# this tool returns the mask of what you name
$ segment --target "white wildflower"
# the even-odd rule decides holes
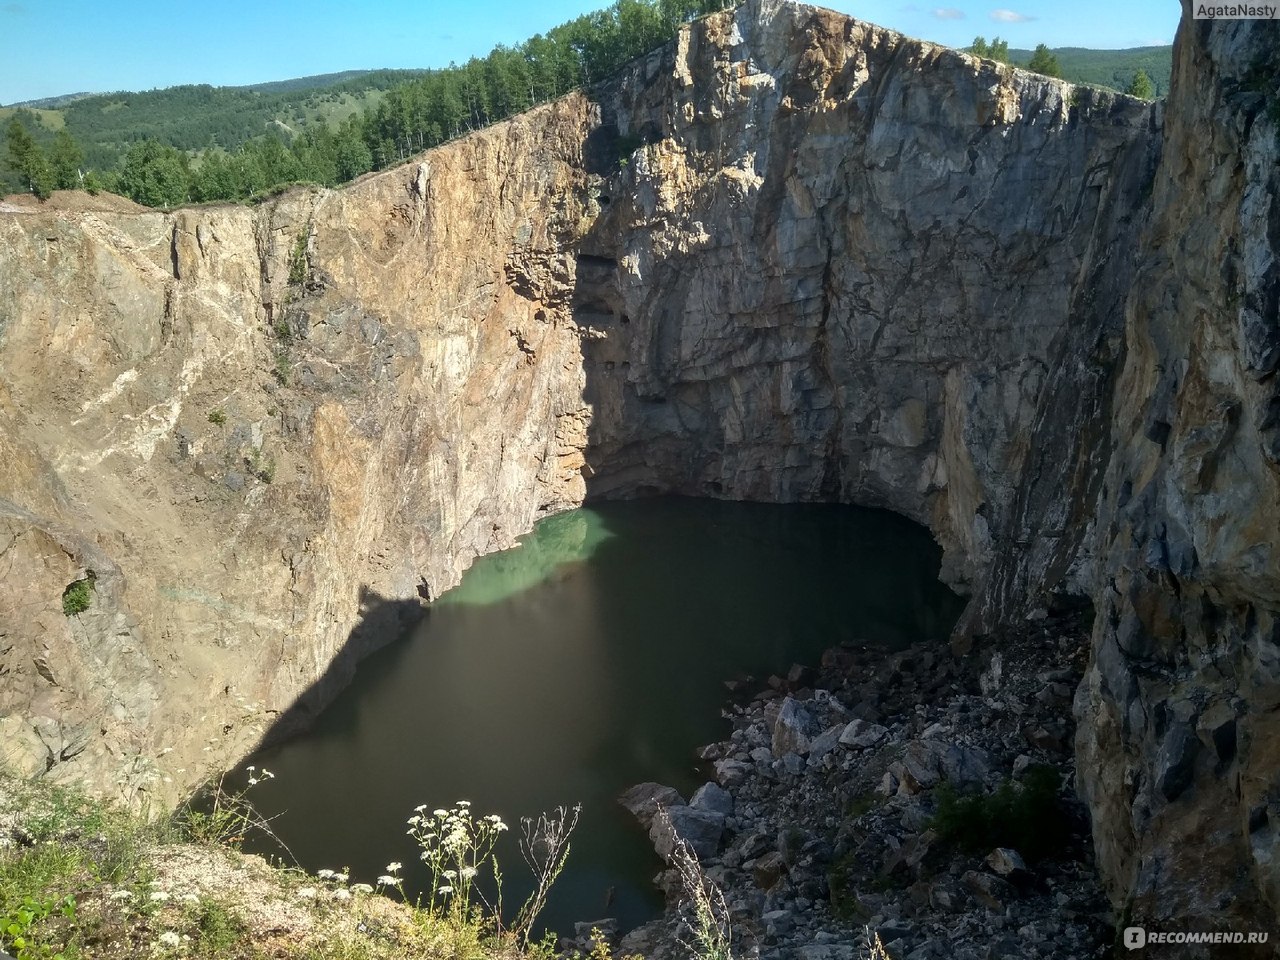
[[[439,887],[437,892],[441,894],[451,894],[453,891],[453,887],[448,885],[444,885]]]
[[[374,888],[370,885],[366,883],[357,883],[351,886],[351,891],[356,894],[369,894],[373,893]]]
[[[170,899],[170,895],[167,891],[161,890],[151,891],[150,900],[154,902],[165,902]]]
[[[304,887],[297,890],[297,896],[304,899],[314,899],[318,893],[315,887]]]
[[[335,876],[335,871],[331,869],[322,869],[317,872],[317,876],[319,879],[326,880]]]
[[[401,862],[392,862],[387,865],[386,870],[390,873],[395,873],[401,870],[403,866]]]
[[[464,867],[461,871],[461,875],[463,879],[471,879],[476,875],[477,871],[475,867]]]
[[[333,891],[331,895],[334,900],[345,901],[351,899],[351,892],[344,888],[340,888]]]
[[[185,893],[181,898],[184,903],[199,903],[199,896],[193,893]]]
[[[171,931],[166,931],[160,935],[158,940],[159,944],[167,948],[176,948],[180,946],[182,941],[178,933]]]
[[[334,874],[332,879],[337,883],[346,884],[349,879],[349,875],[346,871]]]
[[[384,886],[394,886],[399,884],[400,880],[394,876],[382,875],[377,878],[378,884]]]
[[[132,891],[125,889],[117,889],[110,895],[112,899],[122,901],[132,899],[133,895]]]

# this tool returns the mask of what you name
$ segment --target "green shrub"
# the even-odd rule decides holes
[[[95,579],[94,573],[90,570],[85,579],[75,581],[67,586],[62,597],[63,614],[69,617],[85,612],[91,605]]]
[[[248,798],[249,791],[260,783],[274,779],[274,774],[265,769],[260,770],[251,765],[246,768],[247,784],[236,791],[226,787],[227,772],[209,782],[190,800],[173,814],[173,823],[181,836],[194,843],[215,846],[239,846],[247,835],[256,832],[279,843],[269,821],[259,813]]]
[[[307,278],[308,269],[307,252],[308,234],[305,230],[296,237],[290,257],[288,283],[292,286],[301,286]]]
[[[1033,765],[1026,770],[1021,784],[1007,779],[992,793],[960,794],[947,782],[936,790],[938,805],[931,825],[941,839],[969,852],[984,853],[996,847],[1016,848],[1028,861],[1036,861],[1060,853],[1068,842],[1070,833],[1067,814],[1058,798],[1060,775],[1056,768],[1048,765]]]
[[[280,385],[287,386],[290,380],[292,369],[292,360],[287,352],[282,349],[276,353],[275,358],[274,376]]]
[[[60,899],[40,897],[27,897],[0,912],[0,946],[13,952],[17,960],[60,960],[67,955],[40,943],[39,933],[36,929],[43,921],[56,914],[74,922],[76,913],[76,899],[69,895]]]
[[[225,412],[220,408],[215,408],[209,412],[207,418],[209,422],[215,425],[220,426],[225,425],[227,418]]]
[[[235,911],[208,897],[202,897],[191,909],[191,921],[195,929],[193,937],[196,947],[202,952],[214,957],[228,956],[238,943],[247,936],[248,930],[246,923]]]

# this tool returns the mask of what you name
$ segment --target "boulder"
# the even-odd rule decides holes
[[[670,808],[685,805],[685,800],[674,788],[653,782],[645,782],[631,787],[618,797],[618,802],[634,816],[647,828],[651,828],[659,807]]]
[[[653,819],[649,832],[649,836],[658,854],[665,860],[669,861],[679,839],[683,839],[700,861],[705,861],[715,856],[725,827],[725,815],[684,805],[676,805],[669,807],[663,807]]]
[[[727,816],[732,815],[734,808],[734,800],[731,794],[720,786],[712,782],[708,782],[698,789],[693,795],[689,803],[689,807]]]
[[[878,724],[862,719],[855,719],[846,725],[839,737],[839,743],[852,747],[862,749],[869,748],[877,745],[885,739],[889,733],[888,729]]]
[[[1001,847],[993,850],[985,859],[985,863],[995,874],[1006,878],[1028,872],[1025,862],[1019,853],[1015,849]]]
[[[771,745],[774,758],[781,758],[790,753],[802,755],[807,754],[810,748],[812,739],[821,732],[819,721],[805,705],[791,697],[786,697],[783,701],[774,722]]]
[[[840,739],[847,725],[841,723],[831,726],[812,740],[810,745],[809,756],[810,762],[815,762],[822,759],[840,744]]]

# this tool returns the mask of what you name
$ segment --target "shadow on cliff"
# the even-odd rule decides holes
[[[407,637],[409,633],[430,611],[415,600],[397,600],[386,598],[364,585],[360,591],[360,617],[341,648],[330,661],[324,673],[307,687],[264,733],[254,750],[263,749],[306,731],[326,707],[351,683],[360,661],[375,651]]]

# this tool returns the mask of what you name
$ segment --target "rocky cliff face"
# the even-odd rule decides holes
[[[365,647],[390,638],[394,616],[455,583],[475,555],[508,546],[540,516],[597,497],[665,491],[769,500],[837,500],[889,507],[927,524],[946,549],[945,577],[976,592],[966,627],[989,632],[1043,603],[1047,591],[1097,592],[1097,657],[1077,704],[1103,863],[1118,902],[1167,881],[1160,844],[1213,814],[1261,871],[1268,857],[1266,693],[1277,570],[1265,532],[1274,493],[1276,234],[1274,146],[1259,94],[1231,86],[1267,29],[1218,25],[1183,37],[1160,176],[1162,108],[1033,76],[823,11],[774,0],[755,0],[695,24],[590,97],[573,95],[338,191],[296,192],[260,207],[147,212],[101,206],[0,210],[0,571],[0,733],[8,765],[172,800],[208,765],[234,758],[296,702],[319,704]],[[62,590],[94,572],[91,609],[64,617]],[[1216,762],[1239,772],[1239,789],[1211,785]],[[1228,728],[1240,749],[1212,760]]]
[[[1190,22],[1185,15],[1175,50],[1175,78],[1166,116],[1164,158],[1154,186],[1153,210],[1126,314],[1123,365],[1114,393],[1110,423],[1114,445],[1098,507],[1098,569],[1093,663],[1076,697],[1080,783],[1093,811],[1098,857],[1113,896],[1142,918],[1231,917],[1238,929],[1267,929],[1280,906],[1280,860],[1276,860],[1280,789],[1280,555],[1280,397],[1275,376],[1280,360],[1280,25],[1274,22]]]

